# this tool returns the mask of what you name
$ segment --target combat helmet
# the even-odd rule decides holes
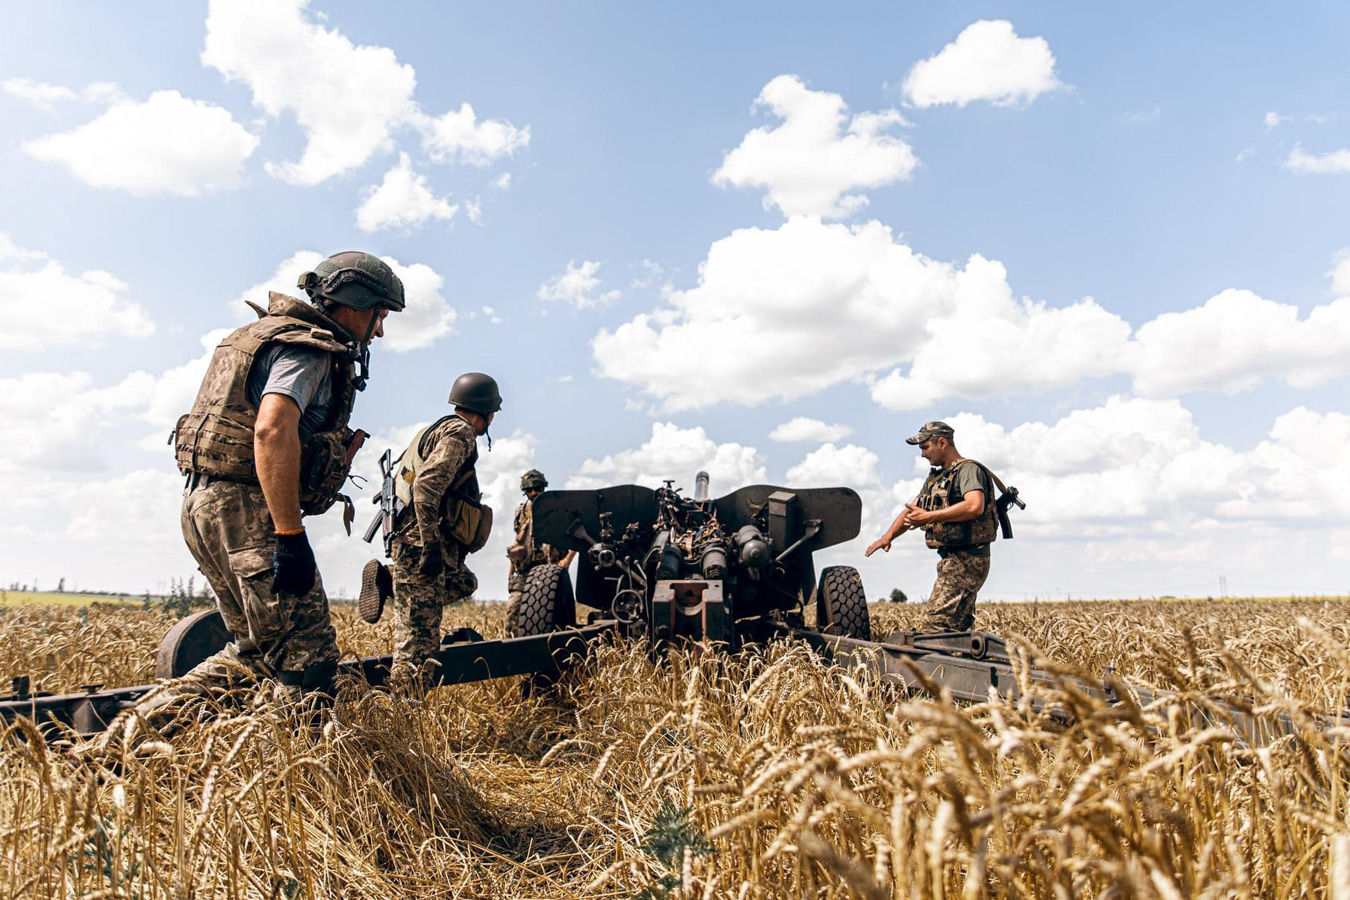
[[[357,251],[345,251],[333,255],[317,264],[313,270],[302,273],[297,285],[306,292],[313,301],[318,302],[322,299],[360,311],[383,306],[393,311],[402,311],[405,307],[405,294],[402,282],[389,266],[378,257],[368,253]]]
[[[541,471],[532,468],[522,475],[520,482],[520,490],[525,491],[535,488],[542,490],[546,489],[548,485],[547,479]]]
[[[452,386],[449,396],[449,403],[484,415],[495,413],[501,409],[502,401],[497,383],[490,375],[477,372],[469,372],[459,376]]]

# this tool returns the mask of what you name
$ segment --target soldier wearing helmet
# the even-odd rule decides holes
[[[477,587],[477,577],[465,566],[465,557],[484,546],[492,525],[492,509],[482,503],[475,467],[478,456],[476,437],[486,434],[503,401],[496,381],[488,375],[472,371],[456,378],[448,397],[454,411],[420,430],[393,466],[395,489],[405,511],[398,518],[390,547],[393,601],[396,617],[394,628],[394,668],[390,678],[397,684],[413,687],[424,663],[439,646],[443,604],[470,598]],[[382,608],[382,600],[372,605],[367,593],[379,590],[383,578],[375,577],[381,564],[372,559],[363,574],[361,608]]]
[[[918,630],[925,633],[969,631],[974,625],[976,596],[988,577],[990,566],[990,546],[998,532],[994,493],[994,475],[981,463],[962,457],[954,443],[954,429],[943,421],[927,422],[907,443],[916,446],[932,467],[917,496],[907,504],[882,537],[867,547],[866,557],[879,549],[889,552],[893,539],[913,528],[923,529],[927,545],[939,553],[938,574]]]
[[[514,542],[506,549],[509,562],[508,587],[509,601],[506,618],[506,631],[508,636],[512,636],[526,581],[529,571],[540,565],[553,564],[565,567],[569,565],[574,554],[534,540],[532,525],[532,504],[534,499],[547,488],[548,483],[543,473],[536,469],[530,469],[521,478],[520,487],[526,498],[516,509],[513,520]]]
[[[218,609],[235,640],[180,679],[151,692],[137,704],[138,712],[160,730],[172,722],[182,698],[212,694],[237,682],[241,675],[276,684],[280,696],[297,699],[306,688],[327,689],[339,655],[327,600],[301,518],[351,501],[340,493],[365,433],[348,427],[356,394],[367,384],[369,344],[382,335],[385,314],[405,308],[404,286],[390,267],[374,255],[350,250],[330,257],[299,278],[310,302],[272,291],[267,309],[249,302],[259,319],[232,332],[216,347],[191,410],[179,419],[173,435],[177,464],[187,478],[180,523],[188,546],[217,597]],[[119,729],[105,733],[112,741]]]

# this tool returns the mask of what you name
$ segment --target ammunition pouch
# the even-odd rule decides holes
[[[494,513],[490,507],[461,497],[454,502],[447,516],[446,527],[449,537],[463,548],[465,553],[473,553],[481,549],[486,543],[490,535]]]
[[[303,445],[300,466],[300,501],[302,513],[309,515],[323,514],[337,501],[350,469],[348,449],[355,435],[350,429],[343,429],[314,433]]]
[[[984,511],[973,520],[939,523],[924,527],[925,543],[931,549],[968,548],[972,545],[988,544],[996,539],[998,532],[998,519],[992,489],[987,490]],[[960,502],[962,498],[956,487],[956,471],[963,464],[969,462],[979,467],[982,472],[989,473],[978,461],[961,459],[947,470],[935,470],[928,476],[917,499],[920,507],[927,510],[945,509]]]

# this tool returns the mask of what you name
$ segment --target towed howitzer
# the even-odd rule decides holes
[[[936,689],[958,702],[983,703],[994,694],[1011,699],[1022,694],[1018,671],[1003,639],[981,631],[924,635],[904,632],[874,641],[861,577],[852,566],[829,566],[815,574],[813,552],[851,540],[859,534],[862,502],[849,488],[798,489],[754,484],[715,500],[708,497],[706,473],[699,473],[693,498],[683,497],[670,481],[658,489],[626,484],[592,491],[546,491],[533,501],[535,539],[579,552],[576,591],[564,567],[545,564],[530,569],[511,638],[488,640],[468,627],[447,634],[435,654],[429,685],[465,683],[510,676],[532,676],[526,684],[547,683],[584,658],[593,642],[613,636],[646,642],[651,651],[689,640],[731,651],[779,639],[802,641],[836,664],[866,667],[903,694]],[[84,735],[98,732],[155,685],[112,688],[86,684],[80,692],[60,695],[32,691],[29,678],[13,679],[13,694],[0,698],[0,718],[28,716],[50,740],[67,728]],[[154,668],[157,679],[180,677],[231,639],[217,611],[194,613],[176,624],[160,643]],[[1222,719],[1241,739],[1257,742],[1297,730],[1287,715],[1256,716],[1231,707]],[[1108,680],[1077,682],[1077,689],[1111,703],[1130,697],[1143,706],[1163,695]],[[387,682],[392,659],[387,655],[339,662],[338,673],[378,685]],[[1035,670],[1025,673],[1032,683],[1057,683],[1057,677]],[[594,609],[585,624],[577,624],[577,601]],[[805,608],[814,603],[816,627],[806,627]],[[1346,724],[1345,717],[1325,717],[1323,727]]]

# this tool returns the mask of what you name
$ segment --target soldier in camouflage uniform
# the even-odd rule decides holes
[[[419,675],[424,664],[440,645],[443,604],[471,598],[478,581],[465,564],[465,556],[483,547],[491,527],[491,508],[482,505],[475,469],[477,458],[477,436],[486,434],[502,402],[496,381],[483,373],[465,373],[455,380],[448,399],[455,411],[419,431],[394,467],[397,489],[407,498],[391,543],[393,601],[396,617],[394,628],[394,669],[390,679],[398,685],[408,685]]]
[[[509,602],[506,617],[506,636],[514,636],[516,621],[529,571],[540,565],[549,564],[562,565],[565,569],[575,554],[571,551],[565,552],[546,543],[538,543],[534,540],[532,524],[532,504],[534,499],[547,488],[548,483],[543,473],[536,469],[531,469],[522,476],[520,486],[527,499],[516,507],[513,522],[514,542],[507,548],[507,556],[510,563],[508,581]]]
[[[893,539],[913,528],[923,528],[927,545],[939,552],[938,574],[919,631],[925,633],[970,631],[974,625],[976,596],[988,577],[990,566],[990,545],[998,532],[991,473],[980,463],[962,457],[954,445],[954,431],[946,422],[932,421],[906,442],[919,447],[923,456],[933,467],[915,499],[908,503],[883,536],[866,548],[867,557],[878,549],[889,551]]]
[[[102,751],[124,736],[131,740],[138,715],[166,735],[176,728],[177,715],[193,697],[219,697],[234,686],[269,681],[280,696],[297,700],[304,690],[328,690],[339,656],[327,600],[301,518],[350,501],[339,493],[365,433],[347,427],[355,396],[368,378],[369,343],[382,335],[385,314],[405,308],[404,287],[395,273],[377,256],[351,251],[329,257],[299,279],[311,302],[272,292],[267,310],[250,303],[259,319],[227,335],[214,353],[191,411],[180,418],[173,434],[177,463],[187,478],[180,521],[187,546],[216,594],[219,612],[235,640],[180,679],[159,685],[106,732],[94,749]]]

